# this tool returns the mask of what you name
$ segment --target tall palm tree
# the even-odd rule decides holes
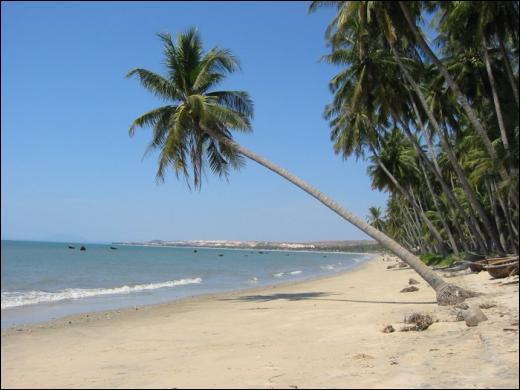
[[[380,207],[375,207],[373,206],[369,208],[369,214],[367,218],[367,222],[372,226],[378,230],[383,231],[384,231],[385,223],[384,219],[382,217],[382,212]]]
[[[347,66],[331,82],[335,96],[330,112],[339,117],[330,122],[332,126],[343,125],[345,118],[352,115],[361,102],[369,102],[363,110],[368,113],[376,111],[379,117],[387,115],[403,129],[427,168],[437,179],[453,208],[457,210],[478,238],[480,250],[485,251],[494,249],[502,250],[497,235],[489,218],[471,187],[462,179],[463,189],[483,223],[487,237],[484,236],[475,217],[473,209],[469,209],[470,215],[464,212],[456,202],[451,190],[444,182],[435,165],[422,150],[408,124],[420,129],[421,117],[413,106],[416,99],[427,116],[430,124],[437,134],[443,134],[442,122],[437,121],[427,102],[426,97],[418,80],[424,77],[424,67],[412,44],[414,39],[413,34],[403,35],[402,39],[397,39],[396,31],[406,30],[406,23],[398,6],[380,2],[324,2],[316,1],[311,4],[311,10],[334,3],[338,8],[338,13],[326,31],[333,53],[325,57],[329,62]],[[333,130],[333,137],[340,141],[344,140],[351,141],[353,137],[347,137],[342,133],[355,133],[351,122],[348,131],[342,132]],[[343,113],[339,108],[342,100],[353,101]],[[426,214],[423,218],[432,232],[436,230]],[[451,145],[443,139],[441,143],[443,148],[451,149]],[[448,152],[454,163],[455,155],[450,149]],[[358,83],[351,82],[353,75],[357,75]],[[438,231],[434,236],[439,237]]]
[[[247,157],[279,175],[303,190],[387,248],[411,266],[436,291],[438,303],[442,305],[458,303],[473,294],[446,282],[411,253],[396,242],[355,215],[318,190],[286,170],[233,141],[231,130],[250,131],[253,112],[252,102],[247,93],[242,91],[212,91],[225,76],[239,69],[239,62],[228,50],[213,48],[205,54],[199,35],[194,28],[187,32],[179,34],[174,42],[169,34],[159,34],[163,42],[167,76],[165,77],[144,69],[133,69],[127,76],[136,75],[147,90],[171,103],[148,112],[137,118],[130,127],[130,135],[138,127],[152,127],[153,133],[150,149],[160,149],[159,167],[157,177],[163,180],[167,168],[171,167],[178,176],[183,175],[189,181],[191,165],[194,186],[200,189],[202,172],[206,163],[215,174],[226,175],[230,168],[239,168],[242,162],[241,156]]]
[[[413,4],[406,4],[401,0],[398,3],[409,27],[413,34],[418,45],[421,49],[436,66],[444,78],[449,87],[456,97],[456,101],[461,105],[469,120],[481,138],[487,151],[492,159],[496,161],[500,167],[502,163],[501,162],[487,132],[477,114],[469,102],[466,96],[462,92],[450,73],[446,67],[429,46],[424,37],[421,31],[416,24],[416,19],[420,17],[421,7],[420,2],[410,2]],[[509,175],[505,169],[499,169],[503,179],[507,179]]]
[[[359,158],[364,156],[366,147],[377,158],[379,144],[386,127],[389,114],[395,120],[396,107],[403,98],[395,75],[398,70],[397,66],[390,55],[379,48],[373,34],[367,33],[367,26],[361,23],[356,19],[351,19],[349,29],[341,30],[332,44],[336,47],[330,55],[324,56],[324,60],[335,65],[348,65],[331,80],[330,88],[334,95],[333,103],[326,107],[325,117],[330,120],[331,130],[331,137],[334,142],[334,148],[337,153],[342,153],[344,158],[348,158],[353,153]],[[441,247],[443,254],[447,254],[441,234],[412,198],[407,189],[403,187],[392,173],[381,160],[377,159],[380,167],[396,189],[400,191],[416,210]],[[342,45],[342,40],[349,43]],[[342,33],[348,34],[341,38]]]

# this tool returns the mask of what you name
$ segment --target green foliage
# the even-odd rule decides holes
[[[440,267],[449,266],[453,264],[456,260],[454,257],[450,255],[451,256],[444,257],[437,254],[429,253],[424,253],[426,254],[421,254],[419,257],[426,265],[431,266],[436,266]]]
[[[429,253],[441,251],[448,243],[452,252],[472,251],[483,252],[518,252],[518,178],[519,174],[518,75],[518,32],[519,2],[441,1],[394,2],[372,1],[313,1],[308,11],[315,12],[324,7],[333,7],[336,11],[325,33],[331,51],[322,60],[341,68],[328,84],[334,98],[325,108],[325,117],[329,122],[333,150],[344,158],[352,156],[370,160],[369,172],[373,188],[390,192],[390,197],[386,211],[370,210],[367,220],[415,252]],[[434,35],[435,47],[430,47],[419,38]],[[432,21],[427,35],[420,27],[427,17]]]
[[[192,28],[186,32],[178,34],[175,40],[167,33],[157,34],[163,43],[166,71],[164,76],[139,68],[130,71],[126,77],[137,77],[143,87],[165,102],[169,104],[152,110],[135,119],[128,130],[131,137],[137,128],[148,127],[152,129],[152,139],[145,153],[159,149],[159,160],[157,174],[157,181],[163,181],[168,169],[172,168],[177,177],[184,176],[189,186],[191,181],[196,189],[200,189],[202,179],[206,166],[212,173],[228,179],[229,169],[239,169],[244,163],[242,156],[224,143],[220,142],[220,138],[232,140],[232,131],[250,132],[253,113],[253,103],[246,91],[221,91],[215,89],[228,75],[240,69],[239,61],[229,50],[216,47],[204,53],[201,39],[196,29]]]

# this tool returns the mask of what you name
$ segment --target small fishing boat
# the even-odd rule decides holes
[[[110,249],[112,250],[116,250],[119,248],[111,246]]]
[[[518,256],[514,257],[506,257],[500,258],[488,259],[487,263],[482,266],[488,272],[491,277],[496,278],[504,278],[512,274],[515,270],[518,274],[519,262],[519,257]]]
[[[484,269],[483,266],[486,265],[488,260],[484,259],[480,260],[476,260],[468,262],[470,270],[475,273],[479,273],[480,272]]]

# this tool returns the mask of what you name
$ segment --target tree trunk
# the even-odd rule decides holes
[[[424,246],[422,242],[417,234],[414,235],[409,229],[413,229],[413,222],[410,217],[411,216],[403,214],[403,218],[404,220],[402,221],[403,225],[402,226],[406,236],[407,237],[409,242],[411,242],[410,249],[412,251],[416,251],[417,247],[421,253],[424,251]]]
[[[457,101],[462,107],[466,114],[470,122],[477,132],[477,133],[482,140],[487,151],[492,160],[496,162],[498,166],[502,166],[503,162],[499,159],[488,135],[468,101],[466,97],[459,88],[445,66],[437,57],[426,42],[409,13],[407,8],[403,1],[399,1],[399,5],[406,19],[409,26],[415,37],[417,42],[423,51],[437,67],[443,76],[450,89],[453,91]],[[501,179],[506,180],[509,176],[504,169],[501,170],[501,175],[506,175]]]
[[[506,158],[509,158],[510,154],[510,148],[506,130],[505,127],[502,112],[495,79],[493,73],[490,60],[489,55],[487,48],[487,42],[484,34],[482,32],[482,40],[483,46],[482,50],[485,62],[486,69],[490,85],[497,118],[498,123],[502,141],[506,155]]]
[[[510,245],[514,253],[518,255],[518,232],[515,227],[515,225],[511,217],[510,208],[506,206],[506,204],[498,190],[495,180],[491,180],[491,185],[493,193],[496,194],[499,203],[506,220],[506,224],[508,231]]]
[[[448,145],[448,139],[445,129],[439,135],[441,143],[444,147],[448,158],[456,173],[460,183],[471,204],[476,211],[484,225],[486,231],[490,236],[493,246],[497,251],[501,252],[501,246],[495,230],[490,221],[484,209],[478,199],[476,194],[469,183],[465,173],[459,163],[454,153]]]
[[[408,226],[410,231],[411,228],[412,232],[411,233],[415,232],[414,236],[417,242],[420,249],[420,253],[425,253],[426,249],[426,245],[423,238],[422,226],[419,221],[416,211],[411,207],[412,211],[408,210],[407,204],[403,204],[403,208],[405,216],[409,222]],[[407,226],[403,225],[406,230]],[[405,203],[404,199],[402,203]]]
[[[460,255],[459,250],[450,228],[449,225],[444,216],[436,195],[433,189],[432,185],[425,169],[423,165],[419,164],[426,182],[428,189],[430,193],[436,209],[437,209],[438,214],[445,231],[446,231],[450,245],[454,253],[458,256]]]
[[[373,147],[371,147],[373,153],[377,160],[378,164],[401,194],[418,213],[421,219],[425,224],[428,228],[432,234],[439,243],[441,248],[441,254],[446,257],[447,253],[444,243],[444,240],[441,235],[429,219],[424,212],[417,204],[410,194],[410,192],[400,185],[396,178],[393,175],[387,168],[384,163],[381,162],[378,155]]]
[[[498,40],[500,49],[504,62],[506,68],[506,72],[512,89],[516,104],[518,110],[519,104],[519,100],[518,87],[517,82],[514,76],[512,68],[506,48],[504,44],[504,40],[498,33]]]
[[[491,208],[494,216],[495,222],[499,236],[501,244],[505,251],[507,251],[508,247],[507,243],[503,229],[502,223],[500,219],[499,211],[497,206],[497,202],[490,184],[490,179],[486,179],[485,182],[486,187],[490,201]]]
[[[225,138],[209,129],[204,129],[206,133],[223,144],[234,149],[241,154],[274,172],[306,192],[347,221],[355,226],[374,239],[401,259],[417,272],[436,292],[438,305],[452,305],[463,301],[467,298],[476,295],[473,293],[463,289],[452,284],[446,283],[441,277],[428,267],[419,259],[409,251],[387,236],[350,212],[333,200],[318,190],[281,167],[260,156],[248,149],[227,138]]]
[[[479,228],[478,223],[473,213],[467,213],[453,193],[453,192],[442,176],[442,173],[438,163],[436,154],[433,146],[432,135],[428,127],[423,124],[419,111],[411,95],[410,94],[410,99],[419,127],[425,132],[428,148],[432,157],[433,172],[441,186],[442,190],[451,206],[453,215],[457,211],[463,219],[470,232],[473,233],[470,236],[472,241],[478,250],[485,254],[486,248],[485,239]],[[460,234],[464,247],[465,245],[464,236]],[[467,247],[463,248],[467,251]]]
[[[423,160],[427,167],[435,176],[448,200],[453,207],[458,210],[461,215],[465,220],[473,234],[478,237],[479,231],[478,224],[473,215],[470,215],[470,221],[465,211],[457,200],[447,184],[446,183],[443,178],[439,167],[436,161],[432,164],[428,157],[424,152],[413,135],[407,124],[397,118],[397,120],[403,128],[407,136],[411,141],[418,155],[423,158]],[[417,108],[414,102],[411,96],[413,107],[421,128],[426,129],[422,124]],[[430,150],[432,150],[431,140],[429,132],[426,133],[427,140]],[[485,241],[481,235],[481,249],[485,250]],[[396,116],[394,111],[392,114],[395,119]]]
[[[385,34],[386,39],[397,63],[406,80],[412,87],[420,101],[432,125],[442,139],[442,131],[440,126],[427,104],[425,97],[417,84],[411,76],[406,68],[403,64],[392,42]],[[473,207],[477,208],[477,211],[482,218],[486,229],[492,227],[486,214],[481,212],[482,210],[481,206],[477,203],[473,204],[476,197],[467,194],[470,201]],[[497,237],[491,229],[492,239],[493,242],[498,248],[500,244]],[[465,193],[468,189],[471,193],[471,189],[467,183],[462,182]],[[376,12],[379,21],[380,19]],[[450,157],[450,163],[452,160]]]

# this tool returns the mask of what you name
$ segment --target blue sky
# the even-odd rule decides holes
[[[155,183],[157,155],[142,158],[150,133],[143,129],[130,139],[127,128],[134,118],[161,103],[135,81],[123,77],[131,68],[142,67],[162,73],[162,46],[155,33],[184,31],[191,26],[197,26],[207,49],[215,45],[231,49],[241,60],[243,71],[229,78],[221,88],[248,90],[255,103],[254,134],[237,136],[238,141],[303,178],[364,219],[370,206],[384,206],[387,195],[371,190],[365,162],[345,161],[332,150],[327,122],[322,118],[323,108],[331,99],[327,84],[337,69],[318,61],[327,51],[323,33],[334,12],[331,8],[308,16],[308,2],[263,2],[66,2],[2,2],[1,133],[1,222],[3,239],[23,239],[104,242],[124,240],[175,239],[213,239],[294,241],[368,238],[362,233],[290,183],[250,161],[241,171],[232,173],[229,183],[208,175],[200,192],[193,192],[171,174],[161,186]]]

